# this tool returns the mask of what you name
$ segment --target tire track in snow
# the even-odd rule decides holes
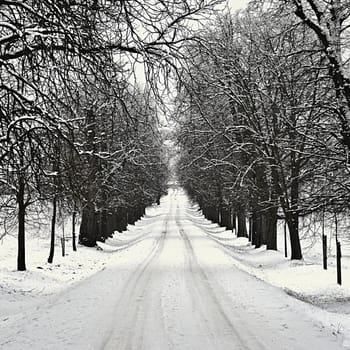
[[[156,239],[151,251],[143,262],[138,266],[136,271],[131,276],[123,288],[123,291],[120,297],[116,302],[114,312],[113,310],[115,321],[110,325],[111,327],[100,348],[104,350],[113,349],[121,349],[125,350],[142,349],[144,331],[144,327],[147,321],[147,303],[143,302],[154,272],[151,266],[159,257],[162,253],[167,235],[169,218],[171,214],[173,201],[171,201],[171,205],[168,213],[164,221],[163,228],[159,237]]]
[[[184,243],[186,254],[186,258],[191,277],[187,282],[194,304],[198,306],[198,311],[200,315],[200,322],[199,326],[204,334],[209,334],[208,340],[212,349],[231,350],[231,349],[240,350],[261,350],[265,349],[262,343],[255,338],[253,334],[249,334],[247,338],[247,328],[244,327],[245,338],[241,337],[242,325],[233,324],[230,318],[226,312],[222,304],[219,300],[229,299],[223,293],[219,293],[220,289],[213,276],[208,273],[202,268],[198,262],[193,246],[189,237],[183,228],[179,220],[175,220],[179,229],[179,233]],[[234,309],[230,309],[231,314]],[[227,301],[225,304],[230,305]]]

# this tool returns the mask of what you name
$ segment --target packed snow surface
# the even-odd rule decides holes
[[[79,247],[79,251],[57,261],[55,266],[39,265],[34,258],[28,272],[16,272],[9,265],[6,253],[11,245],[11,238],[5,238],[0,250],[0,348],[21,350],[102,349],[186,350],[207,349],[293,350],[314,349],[323,350],[350,348],[349,338],[350,330],[349,315],[345,313],[333,313],[297,299],[298,293],[305,295],[305,288],[298,271],[307,273],[308,266],[301,263],[293,265],[285,259],[286,268],[272,268],[284,261],[280,252],[267,252],[251,249],[245,239],[234,239],[232,233],[224,230],[204,219],[197,207],[189,202],[187,197],[181,189],[171,188],[168,195],[163,198],[160,206],[149,209],[146,216],[126,231],[99,245],[100,251]],[[308,294],[316,296],[315,289],[322,287],[343,297],[349,296],[349,286],[338,287],[318,279],[315,283],[310,283]]]

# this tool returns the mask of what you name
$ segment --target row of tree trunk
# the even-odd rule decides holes
[[[223,227],[236,232],[237,237],[248,237],[249,239],[256,248],[266,245],[269,250],[277,250],[277,208],[271,207],[264,211],[253,211],[249,219],[249,233],[247,229],[247,219],[245,211],[242,208],[235,211],[231,208],[220,206],[216,206],[200,205],[203,215],[209,220]]]
[[[103,210],[96,211],[93,204],[87,204],[82,212],[82,216],[79,237],[79,243],[91,247],[95,246],[97,241],[104,242],[107,238],[112,237],[115,231],[121,232],[127,229],[127,224],[133,224],[145,214],[145,206],[141,205],[136,207],[118,207],[115,211]]]

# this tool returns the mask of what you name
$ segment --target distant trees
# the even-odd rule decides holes
[[[342,200],[346,204],[347,192],[337,179],[345,179],[346,175],[342,169],[341,146],[337,137],[338,121],[334,119],[334,104],[335,92],[330,89],[331,79],[316,37],[307,27],[301,25],[288,11],[276,12],[275,8],[256,3],[247,10],[233,15],[221,16],[205,34],[201,41],[189,48],[194,57],[187,70],[183,70],[184,82],[179,84],[178,110],[180,116],[178,138],[183,151],[179,165],[179,177],[191,196],[200,203],[202,208],[213,204],[221,213],[225,211],[216,199],[219,192],[221,200],[235,215],[239,214],[238,229],[244,234],[247,215],[250,223],[249,237],[256,248],[265,243],[268,249],[276,249],[277,218],[283,214],[289,229],[293,259],[302,259],[299,235],[299,217],[335,204],[340,198],[333,198],[330,189],[338,188],[337,192],[343,191]],[[220,215],[211,219],[222,224]],[[334,180],[329,177],[329,169],[333,169]],[[219,184],[213,189],[213,177]]]
[[[94,246],[97,240],[104,240],[112,235],[115,230],[125,230],[127,223],[133,223],[145,213],[145,207],[156,201],[159,195],[164,192],[167,178],[166,162],[162,153],[160,133],[157,129],[157,120],[156,111],[152,106],[152,102],[145,92],[141,92],[131,87],[125,86],[122,90],[123,96],[115,96],[116,91],[111,87],[98,85],[96,80],[82,95],[80,99],[83,122],[77,131],[75,138],[82,162],[80,176],[82,199],[82,220],[80,230],[79,240],[83,245]]]

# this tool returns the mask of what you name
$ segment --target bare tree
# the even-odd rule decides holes
[[[332,133],[338,125],[332,118],[334,94],[329,90],[330,80],[324,69],[323,58],[314,35],[309,29],[298,25],[298,21],[286,12],[282,15],[262,6],[256,6],[234,16],[222,16],[215,22],[215,26],[206,33],[200,45],[192,46],[190,50],[197,54],[187,72],[185,108],[180,109],[180,115],[187,115],[188,120],[181,123],[195,139],[190,142],[182,136],[180,140],[184,148],[181,166],[182,181],[195,197],[200,198],[202,193],[208,190],[209,186],[188,178],[193,176],[204,177],[215,167],[219,173],[226,180],[222,182],[226,199],[233,204],[232,197],[240,198],[238,202],[251,212],[251,239],[256,248],[265,243],[269,249],[276,249],[276,230],[278,207],[282,209],[289,228],[292,248],[292,259],[302,259],[299,235],[299,217],[320,207],[320,194],[324,196],[324,204],[330,196],[314,182],[315,177],[324,177],[328,168],[339,169],[339,146]],[[311,188],[319,195],[314,203],[315,196],[310,195]],[[191,148],[199,148],[199,152],[189,152]],[[192,175],[188,168],[196,168]],[[305,50],[299,50],[299,46],[303,46]]]
[[[349,24],[350,18],[350,6],[348,1],[344,0],[334,0],[330,1],[320,0],[283,0],[283,3],[289,6],[306,27],[313,31],[319,40],[320,47],[327,62],[328,72],[333,82],[333,88],[335,92],[337,103],[333,111],[335,117],[340,121],[342,142],[347,147],[347,165],[349,161],[350,137],[350,77],[348,73],[349,69],[349,59],[347,49],[349,42],[350,28]],[[303,51],[303,47],[299,47],[299,51]]]

